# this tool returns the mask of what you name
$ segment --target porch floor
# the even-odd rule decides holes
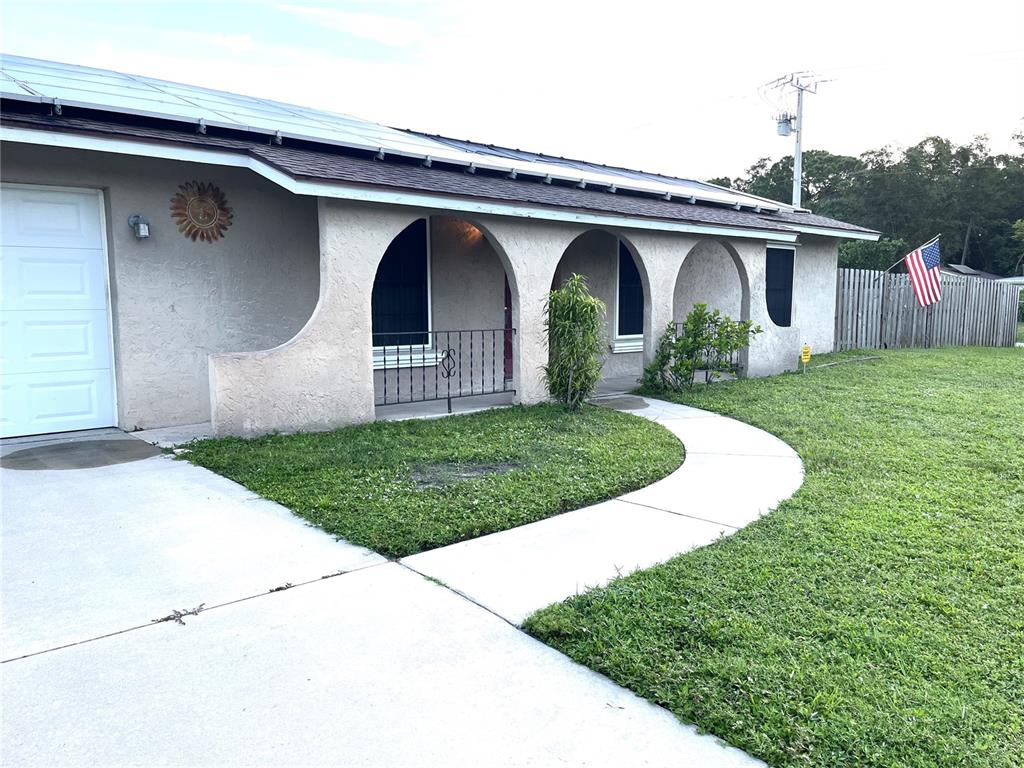
[[[171,448],[194,440],[213,437],[211,422],[141,430],[129,434],[134,437],[163,448]],[[375,406],[375,420],[402,420],[420,418],[438,418],[448,415],[446,400],[412,402]],[[452,399],[452,414],[466,414],[513,404],[515,393],[510,391],[493,394]],[[598,398],[618,395],[630,392],[638,386],[636,377],[632,376],[606,377],[599,382],[596,394]],[[111,432],[121,432],[112,427]]]
[[[377,420],[402,420],[420,418],[438,418],[448,415],[446,400],[415,402],[375,406],[375,415]],[[512,405],[516,393],[510,391],[487,395],[459,398],[452,398],[452,414],[463,414]]]
[[[603,378],[599,381],[595,397],[603,397],[624,394],[630,392],[639,386],[637,376],[628,375],[624,376],[612,377]]]

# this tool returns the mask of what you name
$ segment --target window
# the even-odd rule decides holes
[[[618,241],[618,285],[616,331],[616,337],[642,336],[644,317],[644,295],[640,276],[632,255],[624,243]]]
[[[429,308],[428,245],[427,219],[420,219],[410,225],[393,240],[387,249],[378,268],[372,291],[372,330],[374,347],[401,345],[421,345],[429,343]]]
[[[792,299],[795,250],[787,248],[777,248],[769,247],[767,251],[766,270],[766,300],[768,313],[773,323],[778,326],[787,327],[791,325]]]

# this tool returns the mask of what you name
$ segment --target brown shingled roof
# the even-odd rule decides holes
[[[6,126],[96,135],[151,142],[171,143],[241,153],[257,159],[294,178],[329,183],[381,187],[451,196],[576,210],[630,217],[716,226],[791,232],[787,224],[820,227],[857,233],[874,233],[868,229],[814,214],[784,211],[759,213],[705,204],[694,204],[620,192],[614,193],[598,189],[542,183],[536,180],[511,179],[482,172],[472,174],[436,166],[429,168],[407,162],[379,161],[333,148],[304,145],[276,145],[230,136],[196,134],[177,127],[116,121],[73,115],[57,116],[4,110],[2,117]]]

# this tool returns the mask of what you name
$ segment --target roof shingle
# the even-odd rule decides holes
[[[5,111],[2,120],[9,126],[108,136],[136,140],[164,142],[242,153],[260,160],[294,178],[330,183],[383,187],[458,197],[543,206],[647,219],[784,232],[792,231],[787,225],[819,227],[856,233],[873,233],[869,229],[809,213],[783,211],[758,213],[705,204],[694,204],[619,192],[542,183],[536,180],[512,179],[479,172],[474,174],[438,167],[428,168],[406,162],[377,161],[336,150],[271,144],[225,136],[201,135],[179,129],[104,120],[81,116],[57,116]]]

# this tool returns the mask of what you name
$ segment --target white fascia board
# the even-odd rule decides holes
[[[46,130],[1,127],[0,141],[41,145],[243,168],[251,170],[294,194],[300,195],[426,208],[465,213],[576,223],[601,227],[648,230],[726,237],[797,242],[796,228],[792,235],[779,231],[708,225],[595,213],[485,200],[460,198],[428,193],[400,191],[343,184],[298,180],[253,157],[239,153],[167,144],[100,137]]]
[[[786,223],[787,228],[792,229],[797,233],[852,240],[878,241],[881,233],[873,232],[853,231],[849,230],[805,225],[794,225]]]

